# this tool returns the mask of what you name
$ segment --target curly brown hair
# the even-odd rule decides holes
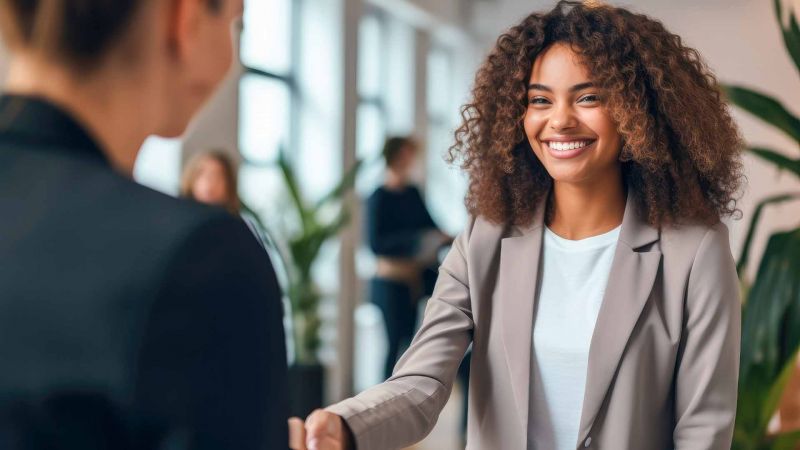
[[[642,217],[653,226],[688,223],[715,223],[723,216],[738,213],[736,206],[741,181],[741,153],[743,142],[714,76],[695,50],[684,45],[680,37],[667,31],[662,23],[647,16],[597,2],[585,3],[561,0],[550,12],[532,14],[498,38],[495,46],[477,73],[471,102],[462,107],[462,124],[455,133],[456,142],[449,150],[449,162],[458,162],[471,178],[465,203],[471,215],[484,217],[493,222],[520,225],[529,224],[537,204],[547,200],[553,181],[533,152],[522,125],[527,108],[527,87],[533,63],[540,53],[554,43],[565,43],[578,55],[601,92],[605,107],[616,124],[623,141],[620,157],[623,175]]]

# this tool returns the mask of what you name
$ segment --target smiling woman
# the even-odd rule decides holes
[[[307,426],[311,449],[393,449],[414,443],[428,433],[449,396],[458,365],[471,344],[467,449],[573,449],[577,447],[633,450],[730,449],[736,405],[740,326],[738,281],[722,216],[733,213],[740,180],[740,139],[711,74],[694,51],[654,19],[595,2],[561,2],[550,12],[532,14],[502,36],[477,75],[472,101],[462,109],[464,120],[450,153],[470,176],[467,206],[473,216],[442,265],[419,332],[387,382],[310,416]]]
[[[743,143],[717,88],[716,80],[695,49],[684,46],[680,37],[667,31],[660,22],[616,7],[582,5],[569,12],[565,2],[548,14],[533,14],[499,38],[496,47],[478,73],[472,101],[462,109],[466,119],[457,132],[457,143],[450,150],[451,161],[460,161],[471,179],[467,206],[473,215],[482,215],[496,222],[529,223],[538,201],[551,191],[552,181],[562,168],[552,174],[540,151],[543,139],[560,137],[553,131],[531,136],[549,115],[558,114],[569,120],[588,115],[598,117],[601,104],[621,144],[607,143],[619,151],[618,159],[625,182],[639,193],[635,202],[650,225],[694,222],[715,223],[720,216],[736,212],[735,201],[741,179],[740,151]],[[573,80],[565,80],[564,65],[580,65]],[[592,132],[581,118],[580,133]],[[557,54],[544,65],[544,55]],[[537,56],[542,57],[531,70],[531,63]],[[588,81],[591,85],[573,86]]]

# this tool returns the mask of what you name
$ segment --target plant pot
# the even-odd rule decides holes
[[[324,400],[324,390],[325,374],[324,367],[318,363],[306,364],[301,363],[291,365],[288,370],[289,398],[290,416],[296,416],[304,419],[314,410],[322,407]]]

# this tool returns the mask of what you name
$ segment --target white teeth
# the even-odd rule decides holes
[[[551,149],[559,151],[563,151],[572,150],[584,147],[588,144],[586,141],[562,142],[551,141],[546,143]]]

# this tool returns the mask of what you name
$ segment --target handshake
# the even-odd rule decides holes
[[[354,442],[349,428],[341,417],[333,413],[319,409],[308,416],[305,422],[300,418],[294,417],[289,419],[289,449],[294,450],[354,450]]]

